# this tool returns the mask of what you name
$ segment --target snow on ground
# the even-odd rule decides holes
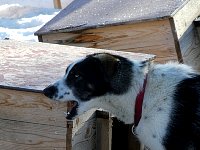
[[[52,8],[45,8],[33,7],[31,4],[30,6],[21,4],[1,4],[0,2],[0,40],[5,39],[13,39],[23,41],[38,41],[37,36],[34,36],[34,32],[38,30],[40,28],[48,21],[56,15],[60,10]]]

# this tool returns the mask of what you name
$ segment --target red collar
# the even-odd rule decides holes
[[[142,107],[144,96],[146,86],[147,80],[147,75],[144,81],[142,91],[141,89],[136,98],[135,107],[134,124],[135,128],[139,123],[142,113]]]

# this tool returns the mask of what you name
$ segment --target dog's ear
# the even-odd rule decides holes
[[[120,60],[114,56],[110,54],[102,53],[103,54],[98,54],[97,58],[100,60],[101,64],[101,66],[102,66],[105,73],[107,79],[111,79],[116,71],[117,70],[117,66],[120,64]]]

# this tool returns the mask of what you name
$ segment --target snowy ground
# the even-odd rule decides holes
[[[34,37],[34,32],[38,30],[41,27],[48,21],[57,14],[60,10],[54,9],[53,6],[53,0],[32,0],[32,2],[29,0],[6,0],[6,3],[4,0],[4,4],[1,0],[0,3],[0,40],[5,39],[13,39],[23,41],[38,41],[37,37],[35,35]],[[63,6],[67,5],[67,3],[66,2]]]

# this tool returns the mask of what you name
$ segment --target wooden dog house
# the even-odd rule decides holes
[[[154,1],[146,0],[102,0],[75,0],[56,16],[34,34],[37,35],[40,42],[44,42],[87,47],[125,51],[134,52],[138,52],[150,54],[155,54],[157,57],[156,61],[161,62],[165,62],[169,60],[176,60],[192,65],[200,70],[200,66],[198,62],[200,61],[200,44],[196,29],[193,22],[200,13],[200,0],[158,0]]]
[[[108,113],[104,112],[99,112],[97,113],[93,110],[89,111],[73,121],[67,121],[64,114],[67,110],[67,103],[57,103],[48,99],[42,94],[42,90],[47,86],[55,81],[64,75],[66,67],[72,62],[94,52],[105,52],[105,50],[84,48],[60,45],[43,43],[24,42],[20,42],[8,40],[0,41],[0,61],[1,59],[0,75],[0,150],[25,150],[23,149],[35,150],[111,150],[112,130],[112,120]],[[136,59],[149,61],[155,58],[153,55],[131,53],[123,52],[109,51],[109,52],[128,57],[132,59]],[[120,143],[123,148],[124,148],[124,144]],[[121,134],[119,138],[123,138]]]

